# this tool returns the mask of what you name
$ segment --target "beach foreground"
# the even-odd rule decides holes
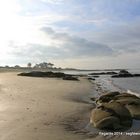
[[[90,100],[98,96],[96,90],[96,84],[91,83],[85,77],[81,77],[79,81],[70,81],[64,80],[57,78],[41,78],[25,77],[17,76],[17,72],[9,72],[5,73],[0,73],[0,140],[63,140],[107,140],[111,139],[115,140],[119,138],[121,140],[126,140],[132,139],[139,140],[139,124],[140,125],[139,121],[134,120],[132,128],[129,131],[121,133],[108,132],[104,132],[98,129],[95,129],[92,124],[89,123],[90,121],[91,110],[95,107],[94,101]],[[133,134],[133,132],[138,134]],[[128,135],[125,134],[128,132]]]
[[[65,81],[60,79],[52,78],[41,78],[21,77],[16,75],[18,74],[14,72],[12,73],[0,73],[0,133],[0,140],[47,140],[45,139],[52,140],[67,140],[65,139],[74,140],[79,140],[84,139],[82,135],[75,134],[66,130],[67,126],[65,126],[67,118],[78,112],[82,112],[82,110],[87,110],[91,105],[73,101],[84,95],[86,95],[92,91],[92,84],[87,80],[83,78],[78,81]],[[73,96],[77,97],[73,100]],[[80,113],[79,116],[83,116]]]

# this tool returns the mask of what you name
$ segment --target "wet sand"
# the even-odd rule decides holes
[[[74,134],[79,132],[76,129],[80,131],[85,127],[89,120],[91,104],[86,104],[86,101],[79,101],[81,97],[85,96],[85,97],[93,91],[93,85],[87,80],[81,77],[80,81],[67,81],[59,79],[53,78],[43,78],[21,77],[16,75],[18,74],[14,72],[12,73],[0,73],[0,140],[47,140],[79,140],[86,139],[85,134]],[[76,127],[72,126],[78,126]]]

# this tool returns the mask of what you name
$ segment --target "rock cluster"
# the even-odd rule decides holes
[[[107,94],[106,94],[99,97],[100,98],[96,100],[97,106],[96,108],[91,111],[91,116],[90,121],[96,128],[110,130],[125,130],[131,127],[133,119],[135,119],[140,120],[140,98],[134,95],[126,93],[112,92]]]
[[[124,77],[122,78],[129,77],[140,77],[140,74],[132,74],[126,70],[121,70],[118,74],[112,75],[112,78],[121,78]]]
[[[129,72],[126,70],[121,70],[118,72],[113,71],[103,72],[94,73],[90,73],[88,74],[94,76],[92,77],[103,75],[111,75],[112,78],[119,78],[124,77],[122,78],[129,77],[140,77],[140,74],[133,74]]]
[[[64,80],[73,80],[78,81],[78,78],[73,76],[73,75],[63,73],[59,72],[50,72],[52,71],[47,72],[37,71],[33,71],[31,72],[21,73],[17,75],[19,76],[23,76],[38,77],[42,77],[57,78],[62,78]]]
[[[89,73],[89,75],[96,75],[94,76],[98,75],[96,76],[101,75],[110,75],[119,74],[113,71],[109,71],[107,72],[100,72],[96,73],[98,72],[94,73]]]

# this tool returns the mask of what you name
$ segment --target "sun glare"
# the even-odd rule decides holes
[[[21,12],[22,8],[20,5],[19,1],[15,0],[0,0],[0,43],[1,57],[0,59],[2,59],[8,56],[11,48],[10,49],[9,43],[10,41],[17,42],[20,44],[24,44],[32,42],[35,42],[37,37],[38,32],[37,31],[32,20],[33,19],[31,19],[27,17],[23,17],[25,16],[20,15],[20,10]]]

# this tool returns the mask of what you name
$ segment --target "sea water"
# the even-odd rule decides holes
[[[101,87],[103,91],[115,91],[126,92],[134,94],[138,94],[140,97],[140,77],[136,77],[122,78],[111,78],[111,75],[100,75],[100,77],[99,78],[95,78],[96,80],[92,82],[95,83],[98,85],[100,85],[100,89]],[[74,71],[63,71],[68,74],[72,74],[79,75],[77,74],[89,75],[91,73],[95,73],[106,72],[108,71],[95,71],[97,70],[93,71],[76,71],[72,70]],[[140,74],[140,69],[132,69],[128,70],[130,73],[135,74],[133,73],[137,74]],[[115,71],[118,72],[120,71]]]

